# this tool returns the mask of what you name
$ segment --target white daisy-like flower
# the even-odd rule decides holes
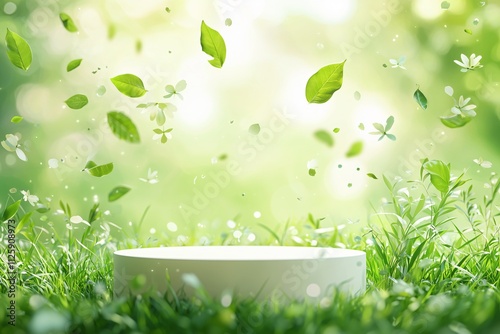
[[[454,60],[455,63],[461,67],[462,67],[461,72],[466,72],[470,70],[475,70],[473,69],[484,67],[480,64],[480,60],[483,59],[481,55],[476,56],[474,53],[468,58],[465,54],[461,54],[461,61],[457,60]]]
[[[464,117],[475,117],[477,113],[473,110],[476,108],[476,105],[470,104],[472,105],[468,105],[468,104],[471,99],[472,98],[466,98],[465,100],[463,96],[460,96],[458,102],[455,106],[451,108],[452,113],[456,114],[457,115],[461,115]]]
[[[406,67],[403,66],[406,60],[406,58],[405,56],[401,56],[398,60],[394,59],[389,59],[390,64],[393,65],[390,67],[394,68],[398,68],[398,67],[404,70],[406,70]]]
[[[29,202],[33,207],[39,200],[39,198],[35,195],[31,195],[29,190],[24,191],[23,189],[21,192],[21,193],[23,196],[23,200]]]
[[[150,167],[148,170],[148,174],[147,178],[139,178],[139,180],[150,184],[155,184],[159,182],[158,177],[158,171],[152,171]]]
[[[8,151],[11,152],[15,152],[19,159],[23,161],[27,161],[28,160],[26,155],[23,150],[22,152],[21,145],[19,144],[20,136],[12,134],[7,134],[6,136],[6,140],[1,142],[2,147]]]

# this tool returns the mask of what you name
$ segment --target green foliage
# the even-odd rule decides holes
[[[449,189],[450,177],[450,167],[441,161],[437,160],[433,160],[427,161],[423,164],[423,169],[429,173],[431,182],[436,189],[443,193],[447,193]]]
[[[324,103],[328,101],[336,91],[341,88],[343,81],[343,72],[345,61],[341,63],[328,65],[323,67],[308,79],[305,92],[307,101],[310,103]]]
[[[137,128],[133,122],[128,116],[121,112],[117,111],[112,111],[107,113],[107,120],[110,127],[114,135],[119,138],[123,140],[127,141],[131,143],[140,143],[140,137]]]
[[[385,126],[379,123],[372,123],[373,127],[378,131],[376,132],[370,132],[370,134],[375,135],[380,135],[379,140],[378,138],[379,141],[386,137],[393,141],[397,140],[396,139],[395,135],[387,133],[392,127],[394,123],[394,118],[395,117],[391,116],[386,120],[386,124]]]
[[[72,109],[80,109],[84,107],[84,106],[88,104],[88,97],[82,94],[76,94],[67,99],[65,102],[68,107]]]
[[[427,109],[427,99],[424,94],[419,90],[421,89],[417,89],[414,93],[413,97],[414,97],[415,100],[423,110]]]
[[[113,84],[121,93],[125,95],[133,98],[137,98],[142,96],[146,94],[146,90],[142,81],[140,78],[132,74],[123,74],[114,77],[110,79]]]
[[[81,65],[82,59],[74,59],[68,63],[66,68],[67,72],[69,72],[75,69]]]
[[[4,211],[2,215],[2,221],[6,221],[14,217],[19,209],[20,208],[21,200],[19,200],[9,205]]]
[[[11,119],[11,123],[16,123],[14,124],[20,123],[23,119],[23,117],[21,116],[13,116]]]
[[[361,141],[356,141],[351,145],[349,149],[346,153],[346,157],[351,158],[349,157],[354,157],[360,154],[362,154],[361,153],[363,149],[363,142]]]
[[[452,115],[450,116],[441,116],[440,119],[443,125],[444,125],[450,128],[457,128],[462,127],[471,121],[473,117],[460,115]]]
[[[73,20],[68,14],[64,13],[60,13],[59,17],[65,29],[70,32],[77,32],[78,30]]]
[[[211,28],[202,21],[201,26],[201,35],[200,40],[202,51],[209,55],[213,57],[213,59],[208,61],[211,65],[217,68],[221,68],[225,62],[226,56],[226,47],[225,42],[219,32]]]
[[[119,199],[126,194],[131,190],[129,187],[123,186],[118,186],[114,188],[113,188],[108,195],[108,201],[111,202],[115,201]]]
[[[313,133],[315,138],[329,147],[333,147],[334,143],[333,137],[332,136],[328,131],[324,130],[319,130]]]
[[[110,174],[113,170],[113,163],[109,163],[102,165],[98,165],[94,162],[93,161],[89,161],[84,168],[90,175],[97,177],[101,177]]]
[[[7,55],[11,63],[15,66],[23,70],[27,71],[32,63],[32,53],[31,49],[29,45],[22,37],[8,29],[7,30],[5,40],[7,47]]]

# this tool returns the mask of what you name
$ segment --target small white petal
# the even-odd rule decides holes
[[[461,59],[464,65],[464,67],[469,67],[469,58],[466,58],[468,57],[464,54],[461,54]]]
[[[461,62],[457,60],[454,60],[454,62],[458,65],[462,67],[468,67],[466,65]]]
[[[444,89],[446,94],[450,96],[453,96],[454,92],[453,88],[450,86],[446,86]]]
[[[452,107],[451,110],[452,114],[453,113],[457,115],[462,113],[461,112],[458,108],[454,107]]]
[[[394,65],[397,65],[398,64],[397,60],[393,59],[390,59],[389,62]]]
[[[472,98],[467,98],[463,100],[463,102],[462,106],[464,106],[468,104],[468,103],[471,99]]]
[[[492,163],[489,161],[485,161],[480,164],[482,166],[480,167],[486,168],[490,168],[492,167]]]
[[[461,108],[463,110],[472,110],[476,108],[476,105],[468,105]]]
[[[26,154],[19,148],[16,149],[16,154],[19,158],[20,159],[23,161],[27,161],[28,160]]]

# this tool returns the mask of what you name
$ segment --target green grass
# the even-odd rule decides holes
[[[373,204],[373,214],[365,226],[356,231],[352,225],[347,233],[340,228],[321,227],[326,222],[310,215],[306,221],[288,222],[279,230],[257,225],[253,232],[259,235],[257,244],[346,247],[365,251],[367,255],[367,292],[354,298],[337,293],[315,305],[296,302],[280,303],[276,300],[260,301],[234,299],[228,307],[202,293],[197,297],[187,300],[170,294],[163,296],[153,293],[131,298],[112,298],[112,254],[115,249],[198,243],[195,235],[181,240],[164,234],[156,239],[139,237],[141,223],[146,217],[147,210],[135,228],[121,229],[109,222],[97,204],[91,209],[87,220],[91,226],[77,229],[55,229],[56,223],[68,223],[72,214],[69,206],[61,201],[59,215],[47,217],[56,208],[42,208],[36,213],[19,210],[16,217],[20,227],[16,237],[18,267],[16,327],[9,326],[4,305],[8,305],[6,263],[2,260],[0,277],[1,293],[0,333],[314,333],[500,333],[500,263],[498,190],[500,185],[495,174],[491,176],[489,194],[475,195],[470,181],[463,175],[451,178],[444,187],[423,167],[420,178],[413,181],[384,179],[390,198],[379,205]],[[230,233],[222,233],[207,241],[212,244],[234,245],[239,243]],[[2,224],[3,243],[7,235],[6,224]],[[237,226],[244,233],[250,233],[252,229]]]

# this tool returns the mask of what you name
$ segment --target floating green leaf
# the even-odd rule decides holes
[[[6,221],[14,217],[19,209],[21,204],[21,200],[18,200],[7,207],[3,213],[2,217],[2,221]]]
[[[310,77],[306,85],[306,98],[309,103],[324,103],[328,101],[335,92],[341,88],[343,81],[343,70],[345,61],[341,63],[328,65],[322,68]]]
[[[137,129],[135,125],[129,117],[123,113],[118,111],[112,111],[107,113],[107,120],[110,127],[113,133],[119,138],[123,140],[127,141],[131,143],[140,143],[140,137]]]
[[[340,128],[334,128],[333,131],[335,133],[339,133],[340,132]]]
[[[346,153],[346,157],[353,157],[358,155],[362,152],[363,148],[363,142],[361,141],[356,141],[358,142],[354,142]]]
[[[110,24],[108,27],[108,36],[107,36],[109,40],[112,40],[116,34],[116,28],[114,24]]]
[[[142,41],[139,39],[136,40],[135,48],[137,53],[140,53],[142,50]]]
[[[358,101],[361,99],[361,95],[359,91],[355,91],[354,94],[354,98],[357,102]]]
[[[226,54],[226,46],[224,40],[220,34],[220,33],[206,25],[204,21],[202,21],[201,26],[201,36],[200,40],[202,51],[209,55],[213,57],[213,59],[208,61],[211,65],[217,68],[221,68],[225,62]]]
[[[450,128],[457,128],[462,127],[468,123],[472,120],[472,117],[460,115],[453,115],[449,116],[441,116],[440,119],[442,123],[446,126]]]
[[[419,104],[422,109],[427,109],[427,99],[424,94],[419,90],[421,89],[417,89],[414,93],[413,98],[414,96],[415,101]]]
[[[77,32],[78,30],[74,22],[70,16],[68,14],[64,13],[60,13],[59,18],[60,16],[61,23],[62,21],[64,27],[70,32]]]
[[[431,182],[437,190],[443,193],[447,192],[449,188],[449,184],[451,176],[450,173],[450,167],[441,161],[437,160],[431,160],[423,163],[423,168],[429,173],[431,178]]]
[[[11,122],[14,123],[20,123],[23,119],[23,117],[21,116],[15,116],[11,118]]]
[[[114,77],[110,79],[114,86],[123,94],[130,97],[135,98],[143,96],[147,92],[141,79],[133,74],[123,74]]]
[[[315,138],[329,147],[333,147],[334,143],[334,141],[332,135],[327,131],[323,130],[319,130],[314,133]]]
[[[308,174],[311,176],[315,176],[316,174],[316,170],[314,168],[310,168],[308,171]]]
[[[378,179],[376,175],[372,173],[367,173],[367,176],[373,179]]]
[[[28,43],[24,39],[14,32],[7,29],[5,40],[7,47],[7,55],[11,63],[15,66],[26,71],[28,70],[32,62],[32,52],[30,47]]]
[[[66,68],[67,72],[69,72],[75,69],[81,65],[82,59],[76,59],[74,60],[73,60],[68,63]]]
[[[254,135],[255,135],[259,134],[261,129],[260,125],[257,123],[250,125],[248,132]]]
[[[91,175],[97,177],[101,177],[107,175],[111,173],[113,169],[113,163],[109,163],[102,165],[98,165],[94,162],[93,161],[89,161],[86,165],[84,169],[85,170]]]
[[[108,195],[108,201],[111,202],[118,200],[120,198],[129,192],[131,189],[125,186],[118,186],[111,190],[111,191]]]
[[[467,28],[463,30],[465,31],[464,32],[470,35],[472,35],[472,30],[471,30]]]
[[[74,109],[80,109],[84,107],[84,106],[88,104],[88,99],[85,95],[81,94],[77,94],[72,96],[68,99],[65,102],[69,108]]]

